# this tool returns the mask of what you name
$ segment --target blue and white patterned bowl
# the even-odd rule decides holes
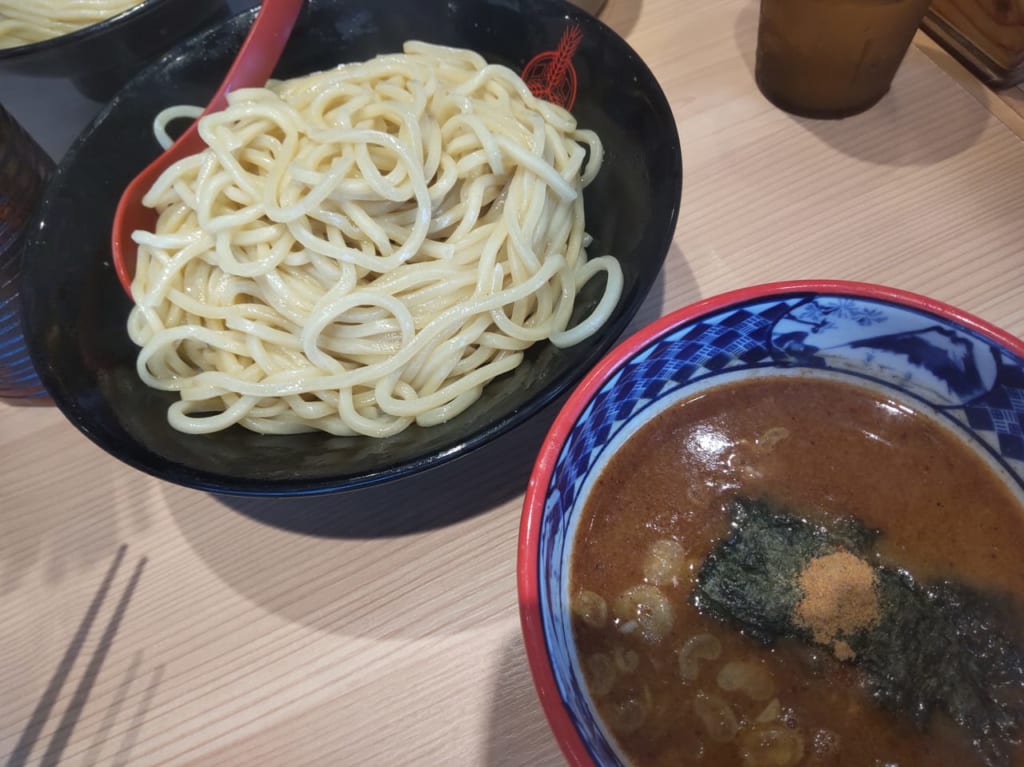
[[[687,307],[654,323],[616,348],[583,381],[563,408],[546,439],[532,474],[524,505],[518,552],[518,582],[522,627],[531,670],[544,710],[566,757],[574,765],[620,765],[625,762],[594,713],[576,658],[570,622],[568,571],[576,525],[594,481],[617,448],[656,414],[701,388],[740,378],[784,371],[854,378],[911,400],[951,424],[1024,490],[1024,342],[990,324],[936,301],[902,291],[858,283],[814,281],[771,284],[734,292]]]

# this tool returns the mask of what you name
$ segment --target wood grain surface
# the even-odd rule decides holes
[[[53,408],[0,401],[0,719],[0,755],[7,765],[468,765],[541,767],[563,763],[532,689],[521,642],[516,604],[515,557],[520,508],[531,464],[554,410],[467,458],[421,476],[374,489],[309,500],[238,499],[187,490],[141,475],[98,450]],[[1023,335],[1024,115],[1007,100],[984,90],[939,49],[918,37],[886,99],[866,114],[838,122],[803,121],[777,110],[759,95],[752,76],[758,5],[752,0],[609,0],[601,17],[628,39],[659,77],[677,117],[684,155],[684,189],[678,229],[665,269],[634,324],[635,328],[699,298],[751,284],[790,278],[841,278],[885,283],[949,302]]]

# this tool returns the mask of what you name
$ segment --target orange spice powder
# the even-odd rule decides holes
[[[881,614],[876,585],[876,573],[870,564],[847,551],[841,550],[811,560],[800,574],[799,586],[804,596],[794,609],[794,622],[811,631],[815,642],[829,647],[839,660],[852,660],[855,656],[854,650],[840,637],[877,625]]]

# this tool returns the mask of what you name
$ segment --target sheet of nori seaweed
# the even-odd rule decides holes
[[[732,506],[732,532],[706,559],[698,575],[694,601],[699,609],[736,625],[746,633],[767,644],[782,636],[795,636],[810,642],[812,633],[792,621],[794,609],[803,596],[798,584],[799,574],[812,559],[843,549],[859,556],[867,556],[878,533],[850,517],[840,518],[827,527],[775,509],[766,502],[737,497]]]
[[[1019,741],[1024,713],[1024,650],[1009,636],[1006,601],[987,596],[962,584],[946,581],[924,586],[903,571],[875,564],[882,618],[874,627],[843,637],[855,652],[857,665],[872,696],[883,707],[909,716],[919,728],[926,729],[934,712],[942,711],[967,732],[976,751],[986,767],[1010,767],[1011,747]],[[695,606],[764,643],[788,636],[810,643],[811,633],[793,621],[794,609],[803,596],[798,584],[800,571],[813,559],[843,549],[874,563],[874,545],[879,534],[852,517],[837,518],[827,525],[815,523],[762,502],[739,497],[733,504],[731,533],[708,555],[699,572],[693,596]]]

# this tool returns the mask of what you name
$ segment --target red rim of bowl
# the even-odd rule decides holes
[[[623,364],[657,337],[674,328],[732,304],[792,293],[817,293],[854,296],[885,301],[941,316],[985,337],[1024,359],[1024,341],[988,322],[943,302],[907,291],[869,283],[835,280],[795,280],[757,285],[728,292],[691,304],[663,317],[635,333],[612,350],[588,373],[563,406],[546,436],[531,473],[525,497],[520,525],[517,558],[517,582],[521,625],[529,666],[537,693],[550,726],[565,757],[572,766],[587,767],[594,764],[589,751],[572,722],[561,699],[550,662],[539,609],[538,558],[538,535],[548,486],[558,457],[571,430],[585,407],[608,378]]]

